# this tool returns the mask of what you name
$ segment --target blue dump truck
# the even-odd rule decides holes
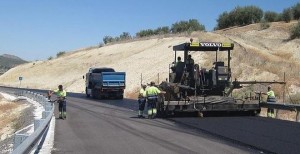
[[[113,97],[119,99],[123,99],[124,95],[125,83],[126,72],[117,72],[112,68],[90,68],[88,72],[87,74],[86,72],[86,90],[85,88],[86,96],[98,99],[100,99],[109,97]]]

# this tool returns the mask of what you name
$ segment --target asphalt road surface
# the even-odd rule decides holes
[[[133,154],[138,153],[290,153],[300,153],[300,124],[295,122],[285,121],[261,117],[250,117],[246,116],[238,117],[211,117],[199,118],[195,117],[181,118],[156,119],[152,120],[148,119],[136,119],[137,101],[128,99],[120,100],[98,100],[88,99],[82,94],[74,94],[70,93],[67,102],[67,120],[56,119],[54,151],[53,149],[52,153],[127,153]]]
[[[130,154],[141,153],[194,153],[259,153],[259,151],[239,144],[235,144],[209,134],[201,132],[197,129],[182,125],[175,122],[163,119],[157,119],[153,120],[147,119],[140,119],[136,118],[136,114],[137,104],[135,100],[97,100],[87,99],[82,95],[77,94],[76,97],[68,97],[67,108],[67,120],[57,120],[55,132],[55,140],[53,153],[126,153]]]

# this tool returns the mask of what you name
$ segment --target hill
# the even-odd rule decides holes
[[[296,95],[296,93],[300,93],[300,60],[300,39],[289,40],[289,30],[298,22],[294,21],[289,23],[277,22],[272,23],[270,28],[262,30],[261,29],[259,24],[254,24],[242,27],[224,30],[216,31],[216,33],[225,36],[235,43],[236,47],[238,47],[234,49],[238,52],[234,52],[233,57],[238,59],[232,61],[234,62],[233,66],[239,66],[237,67],[233,67],[236,73],[236,77],[245,80],[283,80],[284,74],[285,72],[288,87],[287,91],[292,95]],[[279,87],[277,87],[277,91],[280,92]]]
[[[23,64],[28,62],[16,56],[7,54],[2,54],[4,55],[0,55],[0,73],[3,72],[5,72],[10,69],[18,65]]]
[[[285,71],[289,89],[292,94],[300,93],[300,65],[299,61],[300,57],[299,39],[292,40],[288,40],[289,34],[289,28],[296,22],[288,23],[279,22],[271,24],[270,28],[261,31],[259,24],[254,24],[246,26],[212,32],[196,32],[187,37],[174,36],[166,38],[153,38],[145,40],[108,45],[100,48],[95,48],[70,52],[58,58],[47,61],[40,61],[21,65],[10,70],[0,77],[0,84],[14,86],[19,86],[18,76],[23,76],[22,86],[33,88],[51,89],[56,88],[58,84],[63,84],[68,91],[79,92],[83,92],[85,87],[85,83],[82,77],[87,71],[89,67],[112,67],[119,71],[124,71],[127,73],[126,92],[127,96],[139,88],[141,73],[143,73],[143,82],[148,83],[152,80],[156,82],[168,79],[169,65],[174,59],[174,54],[172,50],[172,46],[189,41],[191,36],[194,40],[203,41],[226,42],[232,42],[236,45],[232,55],[232,63],[233,79],[237,78],[240,80],[266,80],[270,81],[277,80],[283,80],[283,73]],[[215,57],[214,54],[199,53],[191,52],[196,63],[203,67],[211,68]],[[225,55],[220,54],[220,59],[224,59]],[[274,88],[279,92],[278,88]]]

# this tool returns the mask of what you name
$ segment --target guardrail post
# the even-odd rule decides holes
[[[45,119],[35,119],[34,122],[34,131],[36,131],[36,130],[44,120]]]
[[[295,112],[297,112],[296,117],[296,122],[300,122],[300,115],[298,110]]]
[[[15,134],[14,136],[14,140],[13,149],[15,149],[30,135],[22,134]]]

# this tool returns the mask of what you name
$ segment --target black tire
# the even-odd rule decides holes
[[[93,99],[97,99],[98,95],[97,97],[97,93],[95,89],[92,89],[92,97]]]
[[[86,97],[88,97],[89,99],[90,96],[91,95],[87,93],[87,87],[86,89]]]

